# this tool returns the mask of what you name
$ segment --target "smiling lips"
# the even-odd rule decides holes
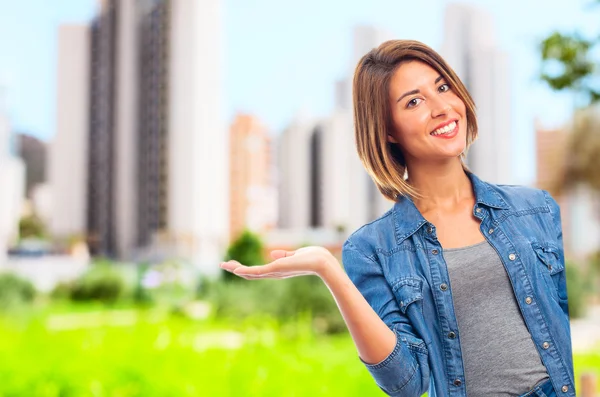
[[[458,122],[455,120],[448,123],[444,126],[438,128],[429,134],[431,135],[431,136],[440,138],[444,138],[448,139],[453,137],[457,134],[458,130]]]

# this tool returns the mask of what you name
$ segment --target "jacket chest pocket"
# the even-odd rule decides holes
[[[399,307],[403,314],[411,313],[409,310],[415,310],[422,311],[422,299],[423,301],[422,287],[423,281],[417,278],[408,277],[397,280],[392,286],[392,290],[398,303]]]
[[[565,267],[558,248],[550,243],[541,243],[533,242],[532,247],[537,256],[538,262],[542,267],[541,272],[543,277],[548,283],[548,287],[555,291],[560,300],[566,300],[567,298],[566,289],[561,288],[561,285],[565,285]]]

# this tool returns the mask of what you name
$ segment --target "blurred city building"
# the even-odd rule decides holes
[[[220,0],[193,2],[182,0],[106,0],[99,3],[99,13],[89,27],[64,26],[59,32],[59,81],[58,128],[51,156],[51,178],[56,214],[52,222],[55,235],[64,237],[82,232],[87,238],[92,254],[134,260],[141,256],[150,260],[156,249],[164,255],[190,260],[207,272],[217,272],[220,258],[229,237],[228,204],[228,136],[225,132],[222,117]],[[75,190],[64,194],[64,186],[70,183],[65,176],[81,165],[74,177]],[[67,153],[76,153],[72,162]]]
[[[557,128],[544,128],[537,120],[535,125],[536,147],[536,187],[549,191],[560,205],[563,230],[563,238],[565,253],[570,259],[585,260],[591,255],[597,252],[600,239],[600,209],[598,205],[597,198],[589,188],[583,185],[577,186],[573,189],[561,192],[559,185],[563,179],[566,165],[565,161],[568,157],[570,132],[568,126]]]
[[[351,106],[351,77],[336,81],[334,88],[335,106],[333,112],[327,117],[315,118],[299,113],[280,136],[278,144],[279,194],[279,227],[284,230],[288,243],[284,244],[274,237],[268,241],[277,246],[289,246],[295,237],[297,245],[305,243],[307,229],[322,230],[313,236],[332,236],[342,241],[348,234],[384,213],[392,204],[381,195],[362,165],[356,153]],[[348,76],[352,76],[358,60],[369,51],[393,36],[389,33],[369,26],[357,26],[353,32],[353,51],[348,69]]]
[[[230,195],[230,239],[233,240],[245,229],[262,234],[275,227],[277,215],[277,198],[274,179],[275,175],[272,139],[264,125],[254,116],[246,114],[238,114],[233,121],[230,130]]]
[[[54,208],[52,190],[49,183],[43,183],[34,185],[31,191],[29,201],[31,205],[33,213],[42,220],[43,224],[47,227],[51,224],[52,218],[52,212]]]
[[[0,185],[2,188],[2,194],[0,194],[0,269],[4,266],[6,262],[8,248],[16,242],[19,236],[19,222],[21,214],[21,209],[25,194],[25,168],[22,160],[16,156],[12,144],[12,131],[10,123],[6,113],[6,108],[4,102],[3,92],[0,92]]]
[[[294,228],[306,229],[310,227],[310,171],[311,167],[310,138],[315,125],[315,121],[302,114],[298,114],[290,124],[278,137],[278,150],[277,157],[279,204],[278,226],[283,229]]]
[[[472,5],[460,3],[452,3],[447,5],[445,13],[444,41],[440,53],[454,70],[466,86],[473,98],[477,108],[477,115],[479,138],[469,151],[467,160],[469,168],[486,182],[509,184],[513,182],[511,162],[512,152],[511,124],[509,59],[507,53],[499,48],[495,41],[493,17],[487,12]]]
[[[86,211],[88,206],[87,198],[89,161],[88,146],[89,139],[88,130],[90,107],[90,56],[91,50],[89,45],[90,30],[87,26],[66,25],[60,27],[58,33],[57,98],[56,133],[49,144],[48,159],[48,180],[52,205],[51,217],[48,226],[51,234],[61,239],[68,239],[75,236],[84,237],[87,229]],[[94,146],[102,144],[99,142],[93,142]]]
[[[26,172],[26,182],[25,184],[27,197],[31,197],[35,186],[46,181],[46,162],[47,146],[45,142],[33,136],[27,134],[19,133],[17,136],[17,150],[19,157],[24,161]]]

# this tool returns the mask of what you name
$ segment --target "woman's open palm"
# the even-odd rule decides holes
[[[220,267],[238,276],[248,279],[262,279],[266,278],[279,279],[305,275],[320,275],[321,271],[334,259],[333,255],[325,248],[316,246],[309,246],[293,251],[277,250],[271,251],[271,256],[274,260],[267,264],[259,266],[246,266],[234,260],[221,263]]]

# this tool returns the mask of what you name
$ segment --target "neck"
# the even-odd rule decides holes
[[[414,203],[421,212],[426,212],[431,209],[442,207],[453,207],[467,199],[472,200],[474,196],[471,183],[469,178],[465,172],[459,159],[442,163],[423,163],[416,165],[412,164],[408,164],[409,176],[409,182],[422,196],[414,199]]]

